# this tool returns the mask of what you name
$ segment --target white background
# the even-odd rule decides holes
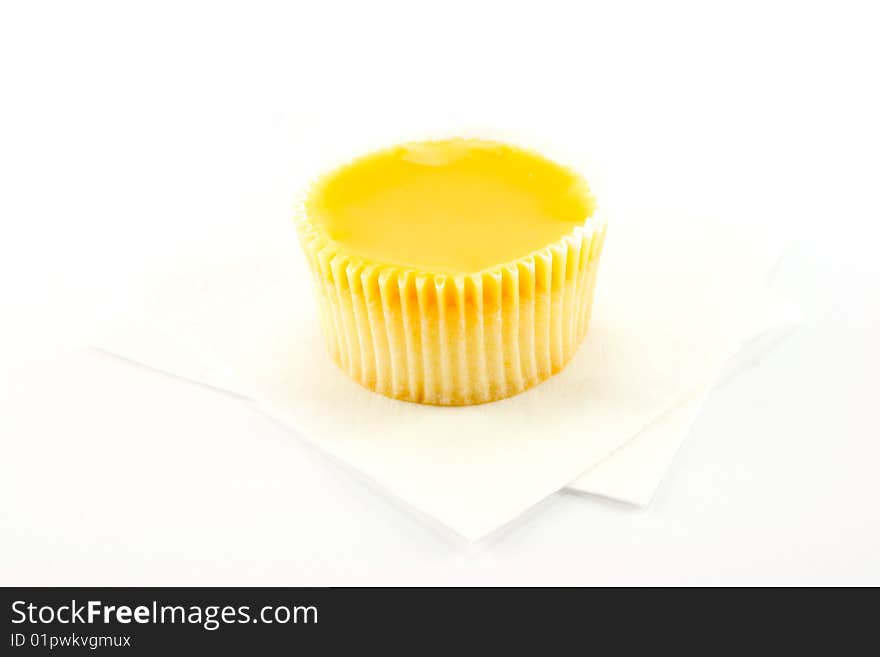
[[[4,2],[0,7],[0,463],[0,584],[645,584],[880,584],[880,193],[880,20],[870,2],[521,3],[443,2],[134,3]],[[147,282],[200,255],[237,256],[292,237],[289,207],[302,178],[344,150],[406,136],[461,130],[515,134],[579,157],[601,205],[614,221],[643,220],[654,212],[686,211],[786,245],[775,283],[804,310],[805,324],[767,359],[711,396],[652,507],[644,511],[563,492],[480,545],[464,546],[396,504],[243,401],[91,351],[85,346],[98,323]]]

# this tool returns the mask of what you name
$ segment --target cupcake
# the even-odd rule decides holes
[[[533,152],[507,144],[471,139],[455,139],[404,144],[362,157],[318,179],[297,209],[296,224],[313,275],[324,334],[331,358],[351,378],[372,391],[400,400],[435,405],[471,405],[502,399],[531,388],[563,369],[587,334],[598,262],[605,234],[605,222],[594,216],[595,202],[585,181],[575,172]]]

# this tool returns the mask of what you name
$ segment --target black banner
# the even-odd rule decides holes
[[[666,591],[591,589],[352,589],[277,588],[0,588],[4,634],[0,638],[0,655],[70,654],[83,651],[130,655],[225,654],[337,654],[353,650],[414,653],[429,649],[471,654],[479,647],[493,653],[504,644],[539,654],[600,646],[614,647],[613,653],[642,652],[649,646],[677,650],[689,645],[714,653],[716,646],[773,649],[788,653],[799,638],[808,638],[811,648],[828,647],[836,655],[844,645],[860,644],[873,625],[876,605],[843,605],[841,591],[830,594],[838,603],[819,602],[815,593],[784,591],[768,592]],[[730,596],[749,600],[734,608]]]

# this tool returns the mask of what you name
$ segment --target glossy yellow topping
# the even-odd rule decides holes
[[[522,258],[569,235],[575,227],[582,226],[594,211],[594,201],[584,180],[574,172],[536,154],[514,146],[479,140],[454,139],[402,145],[364,157],[334,172],[315,186],[306,203],[306,213],[317,229],[344,250],[367,261],[441,274],[460,274],[477,272]]]

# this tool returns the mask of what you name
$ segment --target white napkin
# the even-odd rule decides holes
[[[594,467],[567,485],[567,489],[582,493],[600,496],[643,507],[649,504],[698,414],[703,402],[715,385],[711,384],[704,387],[699,393],[663,414],[628,442]],[[791,304],[775,298],[771,293],[765,292],[770,315],[764,318],[764,322],[756,321],[754,335],[749,335],[746,343],[727,363],[718,382],[723,383],[756,362],[792,330],[800,321],[799,311]]]
[[[745,241],[691,225],[676,230],[612,225],[600,270],[595,314],[588,337],[571,364],[559,375],[522,395],[491,404],[464,408],[436,408],[395,401],[368,392],[344,377],[325,355],[315,319],[308,278],[296,253],[262,257],[233,265],[209,268],[173,278],[148,299],[141,314],[98,342],[97,346],[142,363],[253,398],[266,411],[413,506],[473,541],[491,532],[563,486],[646,504],[724,362],[745,340],[772,325],[776,302],[762,285],[769,261],[751,256]]]

